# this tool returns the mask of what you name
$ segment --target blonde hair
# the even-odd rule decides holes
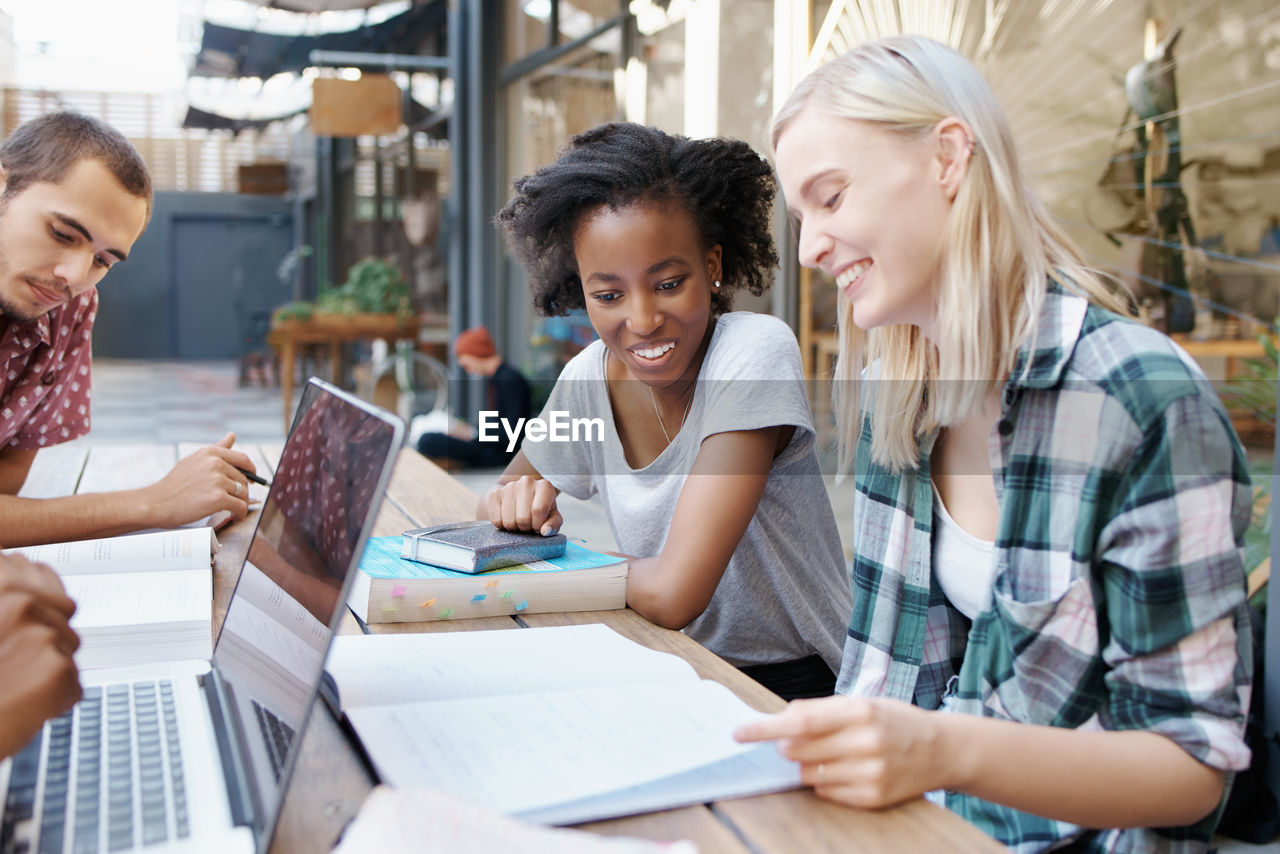
[[[949,116],[968,124],[975,147],[947,220],[936,272],[936,346],[930,346],[916,325],[898,325],[863,331],[854,325],[851,303],[841,299],[838,317],[838,349],[833,396],[838,419],[840,471],[849,471],[862,422],[871,410],[871,455],[875,462],[900,472],[918,466],[920,441],[941,427],[956,423],[979,410],[988,391],[1011,374],[1019,347],[1033,334],[1049,278],[1111,310],[1126,312],[1126,300],[1099,273],[1087,267],[1065,233],[1057,226],[1021,175],[1009,125],[988,84],[966,58],[940,43],[919,36],[895,36],[860,45],[805,76],[771,122],[773,147],[796,117],[806,110],[871,123],[909,138],[920,138]],[[863,391],[863,371],[870,364],[879,382]]]

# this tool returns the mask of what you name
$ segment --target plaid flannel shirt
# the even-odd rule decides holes
[[[1243,736],[1253,670],[1242,558],[1252,496],[1243,453],[1215,392],[1191,359],[1164,336],[1098,308],[1051,284],[1031,344],[1024,347],[1002,393],[1002,415],[987,444],[999,505],[993,597],[971,625],[932,582],[930,438],[923,443],[919,469],[898,475],[871,462],[869,425],[864,422],[855,464],[853,611],[837,691],[913,701],[924,708],[1081,729],[1144,730],[1165,735],[1208,766],[1228,771],[1246,768],[1251,758]],[[1221,810],[1192,827],[1095,831],[1035,816],[957,793],[946,793],[946,805],[1015,851],[1028,852],[1068,844],[1073,851],[1203,851]]]

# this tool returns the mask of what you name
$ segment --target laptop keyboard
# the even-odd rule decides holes
[[[114,852],[191,836],[187,797],[172,684],[167,680],[87,687],[76,708],[51,722],[14,758],[0,835],[0,854],[45,854]],[[38,821],[38,839],[23,826]]]
[[[257,701],[251,700],[255,715],[266,745],[271,766],[276,782],[280,781],[290,746],[294,736],[294,730],[282,722],[271,712],[262,708]]]

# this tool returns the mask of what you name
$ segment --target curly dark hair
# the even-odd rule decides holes
[[[745,142],[729,139],[691,139],[633,123],[607,123],[576,136],[556,161],[513,182],[514,196],[495,218],[506,234],[509,248],[526,271],[535,309],[543,316],[561,315],[586,306],[573,245],[574,234],[582,219],[606,206],[615,211],[643,201],[679,205],[688,210],[699,231],[703,247],[722,246],[721,286],[712,293],[712,312],[717,316],[731,309],[734,293],[743,288],[758,296],[772,284],[772,272],[779,262],[772,235],[772,206],[777,186],[770,166]]]

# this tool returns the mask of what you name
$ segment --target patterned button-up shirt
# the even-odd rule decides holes
[[[90,426],[90,395],[91,333],[98,305],[97,289],[92,289],[32,321],[15,321],[0,315],[0,417],[0,447],[35,449],[62,443],[86,434]]]
[[[999,507],[993,596],[972,624],[951,606],[933,580],[931,550],[933,507],[927,439],[918,469],[898,475],[871,462],[869,429],[865,421],[855,463],[853,612],[837,691],[913,701],[922,707],[1044,725],[1096,730],[1144,730],[1165,735],[1206,765],[1229,771],[1247,768],[1251,756],[1242,736],[1253,674],[1242,558],[1252,496],[1243,453],[1217,396],[1189,357],[1162,335],[1093,306],[1053,285],[1047,295],[1033,341],[1023,349],[1002,394],[1002,414],[987,443]],[[1072,851],[1203,851],[1219,813],[1193,826],[1162,829],[1092,830],[1031,815],[957,793],[946,793],[947,806],[1019,852],[1038,851],[1073,840]]]

